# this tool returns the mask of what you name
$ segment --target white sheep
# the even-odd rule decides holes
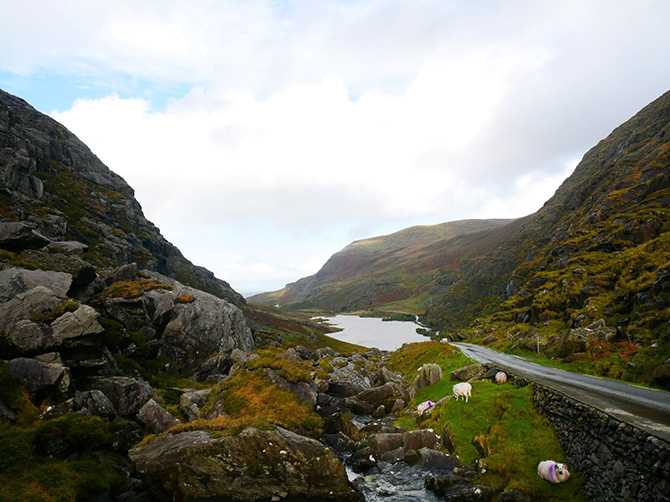
[[[458,402],[458,397],[464,397],[466,404],[471,396],[472,387],[470,383],[466,382],[461,382],[453,386],[453,395]]]
[[[570,475],[566,465],[561,463],[558,463],[552,460],[547,460],[539,462],[538,466],[538,475],[554,484],[567,481]]]
[[[417,411],[419,415],[423,415],[423,413],[433,406],[435,403],[429,400],[419,404],[417,407]]]
[[[507,375],[502,371],[498,371],[500,372],[496,373],[495,378],[496,383],[500,385],[506,383],[507,381]]]

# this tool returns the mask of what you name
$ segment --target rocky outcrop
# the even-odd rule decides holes
[[[363,497],[350,487],[344,467],[333,453],[318,442],[283,429],[279,428],[274,431],[248,429],[235,436],[214,438],[206,431],[197,431],[161,436],[149,443],[132,449],[129,455],[137,469],[154,489],[175,500],[203,500],[207,499],[258,500],[284,499],[312,501],[360,501]]]
[[[423,364],[419,370],[417,375],[415,378],[410,391],[410,399],[414,399],[419,389],[436,383],[443,378],[441,366],[434,364]]]
[[[173,291],[177,298],[189,295],[195,299],[188,303],[177,303],[174,308],[174,318],[165,326],[158,355],[192,370],[214,353],[230,353],[236,348],[246,351],[252,350],[254,344],[251,332],[247,326],[242,311],[233,305],[210,294],[174,282]]]
[[[87,259],[94,267],[102,268],[112,263],[118,265],[135,262],[146,268],[171,276],[239,306],[245,305],[245,300],[224,281],[216,278],[213,273],[188,261],[179,250],[165,239],[154,225],[145,218],[130,186],[118,175],[107,168],[83,143],[64,127],[18,98],[0,90],[0,192],[5,210],[0,220],[0,248],[12,251],[41,248],[53,241],[64,242],[50,248],[81,256],[88,246]]]

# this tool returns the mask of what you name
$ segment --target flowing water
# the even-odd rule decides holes
[[[341,331],[327,334],[332,338],[366,347],[389,351],[396,350],[406,343],[429,341],[429,337],[418,334],[415,330],[421,326],[413,322],[403,321],[383,321],[378,318],[343,315],[322,318],[330,324],[344,329]]]

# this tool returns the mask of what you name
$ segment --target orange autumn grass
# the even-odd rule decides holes
[[[184,424],[180,424],[170,429],[170,434],[184,431],[201,430],[211,431],[219,435],[233,435],[248,427],[271,429],[274,424],[316,438],[322,433],[323,421],[310,404],[299,398],[297,394],[280,388],[263,374],[263,370],[242,373],[219,384],[215,387],[202,413],[206,415],[216,403],[222,403],[226,414],[211,420],[200,419]]]

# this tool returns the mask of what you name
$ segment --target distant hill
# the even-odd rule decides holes
[[[503,241],[516,225],[515,220],[492,219],[488,220],[464,220],[428,226],[416,226],[383,236],[355,241],[331,257],[317,274],[299,280],[278,291],[249,297],[251,302],[286,305],[293,309],[320,309],[342,311],[349,311],[381,307],[401,309],[418,313],[426,309],[429,299],[426,288],[440,272],[458,267],[461,261],[483,255]]]

